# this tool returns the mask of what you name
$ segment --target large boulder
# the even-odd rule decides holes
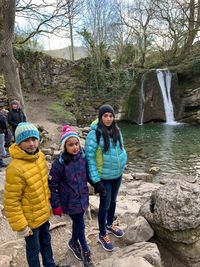
[[[154,212],[150,213],[149,207],[150,201],[146,202],[141,208],[139,212],[140,215],[144,216],[151,225],[155,232],[157,238],[173,253],[189,266],[192,267],[200,266],[200,191],[200,187],[198,183],[191,183],[184,181],[173,181],[164,186],[161,187],[153,192],[151,198],[154,208]]]
[[[125,242],[130,245],[131,244],[132,244],[144,241],[148,241],[153,237],[154,233],[153,229],[151,227],[144,217],[140,216],[139,216],[133,220],[131,224],[129,224],[126,230],[124,238],[124,242]]]

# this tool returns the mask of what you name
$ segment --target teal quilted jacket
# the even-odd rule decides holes
[[[94,123],[91,125],[91,129],[86,139],[85,147],[85,151],[89,166],[89,173],[91,181],[95,183],[103,179],[115,179],[120,177],[123,173],[127,159],[127,154],[124,148],[122,136],[120,132],[122,143],[122,150],[118,141],[115,147],[111,138],[110,139],[110,147],[107,152],[103,152],[104,143],[102,135],[99,144],[97,143],[96,134],[97,125],[98,124]]]

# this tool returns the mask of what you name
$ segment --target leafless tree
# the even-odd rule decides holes
[[[160,44],[160,48],[162,49],[160,40],[164,40],[167,44],[166,50],[170,51],[170,56],[172,60],[175,57],[180,58],[178,59],[184,58],[187,53],[189,53],[195,40],[198,35],[200,26],[200,0],[197,1],[193,0],[155,0],[156,8],[157,28],[156,33],[158,37],[158,43]]]
[[[39,3],[31,0],[0,0],[0,52],[1,66],[5,81],[7,93],[9,100],[15,98],[19,99],[24,108],[24,104],[20,81],[18,64],[14,57],[13,52],[14,29],[18,31],[20,26],[19,24],[15,26],[15,15],[20,16],[23,22],[28,21],[29,23],[29,31],[23,33],[24,38],[21,43],[26,42],[38,34],[46,34],[53,33],[59,35],[64,32],[70,32],[70,37],[72,45],[72,51],[74,51],[73,45],[73,30],[74,22],[75,12],[82,2],[81,0],[53,0],[50,2],[45,0],[41,0]],[[72,60],[74,57],[74,52],[72,52]],[[22,34],[22,27],[20,31]]]
[[[25,24],[26,21],[29,28],[22,29],[21,25],[17,25],[17,30],[25,36],[24,40],[20,43],[26,42],[31,38],[37,35],[43,35],[48,36],[52,34],[55,36],[69,38],[71,45],[71,59],[74,60],[74,29],[76,25],[80,20],[80,13],[82,12],[84,5],[84,0],[56,0],[48,1],[44,0],[40,1],[40,4],[30,0],[18,0],[17,5],[16,12],[16,16],[21,18]]]
[[[121,10],[121,17],[124,24],[125,25],[130,29],[129,33],[132,37],[133,40],[135,40],[135,44],[138,49],[138,58],[137,60],[140,66],[143,67],[145,66],[145,60],[148,48],[153,31],[152,23],[154,16],[155,13],[154,2],[153,0],[145,0],[143,1],[137,0],[135,1],[127,4],[124,10]]]
[[[200,28],[200,0],[196,1],[195,0],[191,0],[187,2],[186,2],[184,7],[183,5],[183,11],[186,17],[187,17],[186,30],[186,38],[183,46],[181,52],[181,57],[183,58],[191,49],[192,45],[194,42],[199,32]]]
[[[114,8],[115,0],[86,0],[86,10],[84,18],[84,22],[83,24],[84,28],[81,33],[85,40],[85,44],[88,48],[91,58],[92,69],[95,86],[95,88],[99,89],[100,84],[102,81],[105,82],[106,66],[109,66],[110,62],[109,52],[109,48],[112,44],[112,35],[113,27],[117,22],[116,12],[116,8]]]
[[[86,15],[84,19],[84,27],[89,34],[91,39],[93,43],[93,48],[95,47],[98,51],[98,48],[101,49],[102,47],[107,48],[111,45],[112,45],[112,41],[113,27],[117,23],[118,19],[116,12],[115,1],[109,0],[87,0],[86,3]],[[99,53],[101,54],[100,50],[99,49]]]
[[[4,77],[7,93],[9,100],[14,99],[18,99],[21,103],[23,108],[24,104],[20,81],[18,64],[14,57],[13,52],[13,48],[12,43],[14,34],[15,14],[15,9],[16,5],[15,0],[9,0],[11,1],[4,0],[0,0],[0,59],[2,67],[2,70]]]

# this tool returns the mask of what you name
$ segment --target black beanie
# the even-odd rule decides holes
[[[103,115],[104,114],[108,112],[113,114],[114,118],[115,117],[115,113],[113,107],[108,104],[106,104],[102,105],[99,109],[99,113],[98,118],[100,121]]]

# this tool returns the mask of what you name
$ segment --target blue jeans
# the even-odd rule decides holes
[[[0,155],[2,156],[6,156],[7,154],[5,147],[5,134],[4,133],[0,133]]]
[[[39,254],[40,252],[42,256],[43,266],[46,267],[55,267],[55,266],[51,244],[51,237],[49,231],[49,227],[50,225],[48,221],[36,229],[32,229],[33,233],[33,235],[26,237],[25,236],[26,246],[26,255],[29,266],[30,267],[40,267]]]
[[[99,231],[101,236],[104,236],[106,233],[106,225],[112,225],[114,217],[116,206],[116,201],[120,185],[121,185],[122,177],[123,176],[119,177],[120,178],[109,180],[101,180],[104,185],[106,192],[106,194],[102,196],[101,194],[100,197],[100,202],[98,215]]]
[[[84,253],[89,251],[89,249],[85,236],[85,228],[84,217],[84,213],[80,213],[78,214],[71,214],[69,215],[72,220],[72,242],[75,243],[79,240],[80,243]]]

